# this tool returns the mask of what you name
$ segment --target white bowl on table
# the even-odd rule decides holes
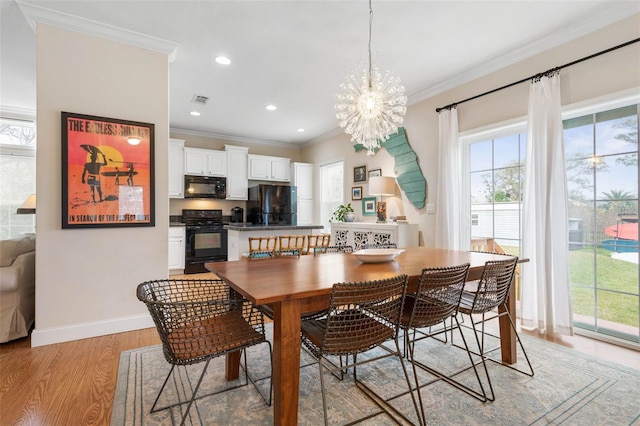
[[[352,253],[359,260],[364,263],[378,263],[389,262],[405,251],[404,249],[384,248],[380,248],[378,249],[374,248],[372,249],[364,249],[358,250]]]

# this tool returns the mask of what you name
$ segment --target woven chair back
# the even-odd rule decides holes
[[[423,268],[416,294],[407,297],[407,301],[411,300],[413,304],[410,316],[406,324],[403,317],[403,325],[415,328],[421,328],[435,325],[456,314],[470,265],[467,263],[456,266],[443,268]]]
[[[307,242],[306,253],[309,254],[322,253],[326,252],[326,248],[330,245],[331,234],[324,234],[307,235]]]
[[[493,309],[505,303],[507,297],[512,284],[516,267],[518,261],[518,257],[513,257],[509,259],[497,261],[487,261],[484,268],[471,309],[471,313],[483,313]]]
[[[263,236],[261,237],[248,237],[249,245],[249,259],[258,259],[271,258],[275,256],[276,252],[277,244],[278,240],[276,236]]]
[[[260,343],[264,341],[264,318],[261,312],[249,302],[241,298],[232,296],[229,288],[223,280],[158,280],[141,283],[137,288],[137,298],[145,303],[152,317],[162,342],[165,359],[170,363],[176,365],[185,365],[192,364]]]
[[[397,336],[398,328],[408,279],[407,275],[400,275],[392,278],[363,282],[341,283],[334,284],[332,292],[329,310],[327,314],[325,333],[320,351],[324,354],[340,355],[353,354],[366,351],[388,340]]]
[[[307,235],[283,235],[279,236],[278,255],[283,256],[300,256],[306,248],[307,239]]]

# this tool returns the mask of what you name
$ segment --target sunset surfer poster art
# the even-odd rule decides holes
[[[62,228],[149,226],[154,226],[154,124],[62,112]]]

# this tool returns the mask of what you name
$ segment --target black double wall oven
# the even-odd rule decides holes
[[[185,224],[186,236],[185,274],[208,272],[204,265],[206,263],[227,260],[227,231],[224,227],[222,219],[222,210],[202,210],[184,209],[182,212],[182,220]]]

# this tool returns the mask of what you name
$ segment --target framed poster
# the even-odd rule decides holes
[[[374,169],[369,171],[368,176],[369,178],[379,176],[381,176],[381,169]]]
[[[362,198],[362,187],[352,187],[352,200],[361,200]]]
[[[367,180],[367,168],[365,164],[364,166],[362,166],[354,167],[354,174],[353,181],[356,182],[366,182]]]
[[[362,212],[363,216],[372,216],[376,215],[376,199],[377,198],[373,197],[362,198]]]
[[[154,177],[154,124],[62,112],[62,228],[84,228],[150,226],[155,226]]]

